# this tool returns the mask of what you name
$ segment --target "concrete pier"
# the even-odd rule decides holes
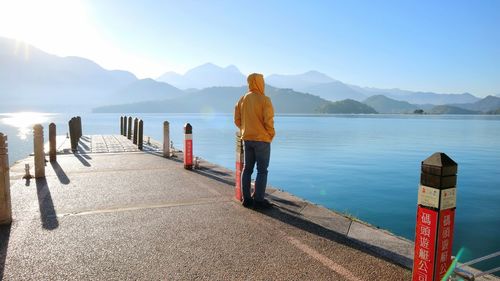
[[[161,142],[144,143],[144,151],[140,151],[124,136],[83,136],[76,154],[69,154],[71,145],[62,143],[58,148],[58,161],[47,166],[45,179],[23,180],[24,164],[34,161],[31,157],[17,162],[10,171],[13,220],[12,226],[0,228],[0,279],[17,280],[259,280],[411,280],[412,242],[273,188],[268,188],[268,196],[274,207],[267,210],[244,209],[234,197],[234,172],[202,160],[199,169],[192,171],[183,169],[182,153],[177,153],[178,157],[164,159]],[[124,147],[125,143],[136,149],[129,151]]]

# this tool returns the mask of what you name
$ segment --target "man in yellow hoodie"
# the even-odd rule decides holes
[[[247,79],[249,90],[245,95],[241,97],[235,107],[234,120],[235,125],[240,129],[242,138],[244,143],[244,166],[241,183],[243,198],[242,204],[246,207],[252,206],[265,208],[270,207],[270,203],[264,198],[267,182],[268,167],[270,159],[270,145],[275,135],[274,124],[274,110],[270,98],[265,95],[265,86],[263,74],[254,73],[249,75]],[[257,164],[257,174],[254,194],[250,194],[251,177],[255,164]]]

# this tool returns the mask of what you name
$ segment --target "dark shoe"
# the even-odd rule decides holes
[[[246,208],[249,208],[253,207],[254,201],[253,203],[253,199],[244,199],[242,202],[242,206]]]
[[[268,209],[273,207],[273,204],[267,200],[265,199],[261,201],[254,201],[254,207],[260,209]]]

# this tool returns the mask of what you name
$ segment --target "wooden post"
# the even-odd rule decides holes
[[[122,135],[124,134],[123,130],[124,132],[123,128],[124,130],[123,125],[123,121],[124,117],[122,116],[120,116],[120,134]]]
[[[132,137],[132,117],[128,117],[128,123],[127,134],[127,138],[130,140]]]
[[[7,136],[1,133],[0,134],[0,225],[10,224],[12,221],[11,201],[10,192],[10,178],[9,169],[8,147],[8,143]]]
[[[418,199],[413,270],[413,281],[425,280],[432,281],[438,281],[442,279],[451,263],[454,221],[456,205],[456,199],[457,163],[443,153],[438,152],[421,162],[421,173],[420,184],[418,192]]]
[[[134,127],[133,131],[132,140],[133,144],[137,144],[138,132],[138,118],[134,118]]]
[[[75,117],[74,117],[68,122],[70,135],[70,140],[71,148],[73,152],[77,151],[78,143],[77,130],[76,126],[76,122],[77,122]]]
[[[170,156],[170,147],[169,128],[169,123],[168,121],[164,121],[163,126],[163,155],[164,157],[169,158]]]
[[[79,140],[82,136],[82,128],[81,117],[79,116],[76,117],[77,123],[76,121],[77,127],[77,138],[78,140],[77,143]]]
[[[45,177],[45,164],[44,141],[43,128],[41,124],[38,124],[34,125],[34,155],[35,173],[35,177],[37,178],[41,178]]]
[[[54,123],[50,123],[49,126],[49,145],[50,149],[49,153],[50,157],[50,161],[53,162],[57,161],[56,156],[57,145],[56,144],[56,126]]]
[[[138,149],[141,150],[143,149],[143,120],[139,120],[138,127],[139,127],[138,132],[138,137],[137,141]]]
[[[127,116],[124,116],[123,119],[123,134],[121,135],[126,136],[127,136],[127,127],[128,129],[127,120],[128,120]]]

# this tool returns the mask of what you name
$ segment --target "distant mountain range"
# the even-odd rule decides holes
[[[2,101],[0,105],[0,111],[9,112],[20,110],[40,110],[59,111],[63,108],[70,109],[69,104],[75,109],[89,108],[105,103],[113,103],[111,93],[138,80],[131,72],[116,70],[109,71],[104,69],[92,61],[78,57],[60,57],[46,53],[32,46],[19,43],[13,40],[0,37],[0,90]]]
[[[322,105],[319,109],[319,113],[338,114],[349,114],[353,113],[362,114],[377,114],[378,112],[374,109],[368,105],[349,99],[345,99],[345,100],[333,102],[330,102],[327,104]]]
[[[224,68],[218,66],[211,63],[207,63],[194,68],[188,71],[183,75],[173,72],[168,72],[160,76],[156,80],[170,84],[180,89],[191,89],[189,88],[201,89],[211,87],[227,86],[234,87],[238,87],[246,85],[246,77],[235,66],[231,65]]]
[[[416,109],[420,109],[417,105],[411,104],[405,101],[400,101],[389,98],[383,95],[377,95],[369,97],[363,103],[368,105],[375,109],[377,112],[382,113],[396,114],[405,113],[413,113]]]
[[[159,82],[152,79],[148,78],[146,79],[137,80],[126,86],[112,93],[111,97],[114,104],[119,103],[129,103],[145,101],[151,101],[169,99],[179,97],[187,94],[183,91],[166,83]]]
[[[135,103],[107,106],[95,108],[93,112],[131,112],[135,113],[140,112],[171,113],[210,113],[214,112],[223,113],[233,113],[235,105],[241,96],[247,91],[247,87],[211,87],[189,94],[167,100]],[[276,113],[318,113],[318,109],[322,106],[331,102],[312,95],[296,92],[290,89],[282,89],[266,86],[266,95],[270,97]]]
[[[298,92],[309,93],[330,101],[337,101],[347,99],[352,99],[358,101],[362,101],[371,96],[381,95],[398,100],[405,101],[415,104],[422,104],[437,105],[467,103],[473,103],[480,99],[468,93],[456,94],[443,94],[428,92],[418,92],[396,89],[382,89],[362,87],[354,85],[350,85],[334,79],[323,73],[316,71],[309,71],[301,74],[286,75],[282,74],[271,74],[265,78],[266,83],[274,87],[292,89]],[[246,85],[246,77],[233,65],[224,68],[208,63],[189,70],[183,75],[173,72],[168,72],[164,74],[156,80],[168,83],[180,89],[187,89],[194,88],[199,89],[208,87],[231,86],[241,86]]]
[[[429,104],[436,105],[456,103],[472,103],[480,99],[468,93],[460,94],[441,94],[429,92],[417,92],[395,89],[386,89],[368,88],[351,85],[338,81],[322,73],[315,71],[310,71],[302,74],[292,75],[271,75],[266,78],[267,83],[274,86],[284,88],[291,88],[297,91],[308,93],[319,96],[330,101],[335,101],[347,99],[351,99],[361,101],[371,96],[377,95],[381,95],[403,101],[416,104]]]
[[[232,112],[235,102],[246,90],[246,77],[234,66],[221,67],[208,63],[190,70],[183,75],[171,72],[164,74],[156,80],[150,79],[138,79],[130,72],[118,70],[107,70],[87,59],[76,57],[61,57],[49,54],[29,45],[20,44],[14,40],[0,37],[0,95],[2,99],[0,106],[0,112],[26,111],[30,110],[47,111],[87,111],[95,108],[95,112],[107,112]],[[499,96],[490,96],[480,99],[470,94],[443,94],[416,92],[397,89],[385,89],[367,88],[346,84],[317,71],[309,71],[301,74],[291,75],[272,74],[265,78],[267,83],[266,92],[272,99],[277,113],[412,113],[419,108],[428,113],[443,114],[496,113],[500,107]]]
[[[369,105],[380,113],[397,114],[412,113],[418,109],[423,109],[425,113],[432,114],[484,114],[486,113],[493,114],[496,109],[500,109],[500,97],[492,96],[488,96],[475,102],[471,103],[440,105],[435,106],[431,105],[423,105],[411,104],[407,102],[395,100],[382,95],[377,95],[366,99],[363,103]]]
[[[481,114],[481,112],[479,111],[474,111],[461,108],[456,106],[444,105],[439,105],[434,107],[426,113],[431,114],[462,114],[460,115],[469,114]]]
[[[309,71],[302,74],[291,75],[287,75],[273,74],[266,77],[266,83],[280,88],[289,88],[297,90],[301,90],[315,85],[332,83],[337,81],[330,77],[324,74],[317,71]]]

